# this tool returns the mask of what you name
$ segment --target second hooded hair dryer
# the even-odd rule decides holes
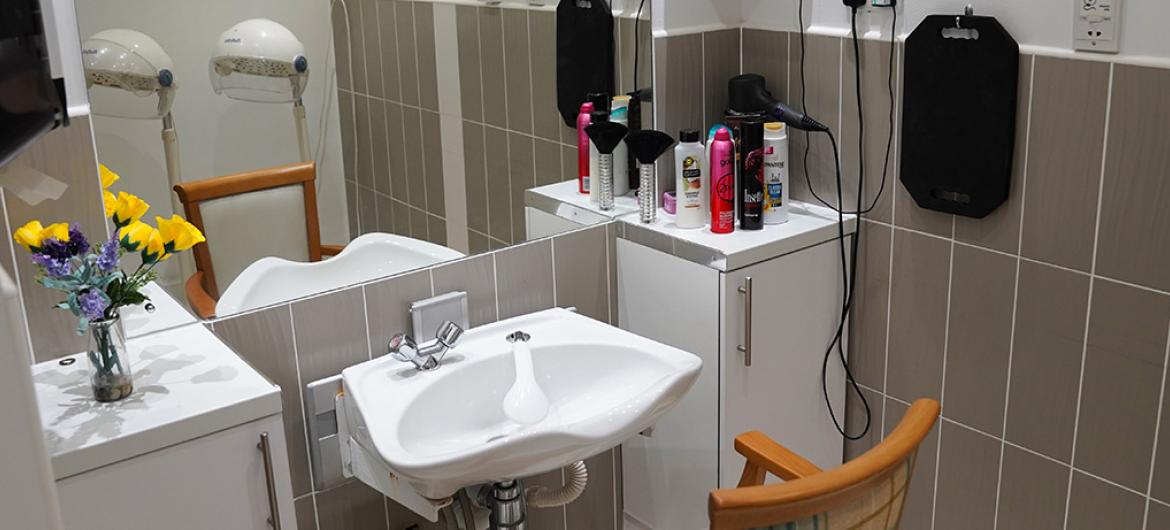
[[[795,129],[813,132],[823,132],[828,131],[828,127],[814,119],[786,105],[775,98],[767,88],[764,77],[757,74],[740,74],[728,80],[728,106],[730,112],[741,114],[749,114],[763,112]]]

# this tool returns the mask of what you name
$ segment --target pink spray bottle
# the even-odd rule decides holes
[[[586,102],[581,105],[577,119],[577,124],[578,142],[577,146],[578,152],[578,175],[579,193],[588,195],[590,191],[590,139],[585,129],[591,124],[591,114],[594,109],[594,104],[591,102]]]
[[[711,221],[710,230],[714,233],[730,233],[734,231],[735,219],[735,195],[736,191],[734,146],[732,142],[730,133],[725,127],[715,133],[710,150],[710,179]]]

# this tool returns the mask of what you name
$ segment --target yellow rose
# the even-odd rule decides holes
[[[112,217],[117,207],[117,198],[111,191],[103,191],[103,199],[106,219]]]
[[[173,215],[170,220],[159,217],[155,217],[168,254],[186,250],[206,240],[202,233],[193,225],[178,215]]]
[[[62,242],[68,242],[69,238],[69,225],[64,223],[58,223],[45,227],[37,220],[33,220],[16,230],[13,236],[14,241],[30,252],[38,250],[46,239],[54,238]]]
[[[142,251],[142,258],[144,263],[150,264],[167,259],[169,255],[166,250],[164,242],[159,230],[150,227],[150,232],[146,240],[145,248]]]
[[[124,192],[119,192],[117,196],[112,215],[113,221],[118,228],[126,226],[142,218],[149,208],[148,204],[137,196]]]
[[[101,178],[102,186],[103,190],[107,190],[116,182],[120,180],[120,176],[112,171],[103,164],[99,164],[99,171]]]
[[[119,230],[119,241],[121,246],[128,251],[132,252],[144,249],[154,229],[150,226],[140,221],[137,221]]]

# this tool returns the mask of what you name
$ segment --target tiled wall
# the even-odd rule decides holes
[[[441,243],[473,254],[524,240],[523,190],[576,177],[575,130],[565,126],[556,110],[556,13],[548,8],[485,7],[405,0],[358,0],[349,6],[353,56],[353,84],[349,79],[345,21],[338,9],[335,20],[341,117],[346,168],[351,231],[354,235],[375,230],[394,232]],[[634,20],[623,18],[615,20],[616,80],[622,93],[633,89]],[[649,85],[651,56],[649,22],[640,25],[639,83]],[[355,142],[359,160],[352,160]]]
[[[860,454],[893,428],[914,398],[931,397],[943,402],[943,419],[922,446],[903,526],[905,530],[1148,528],[1170,528],[1170,437],[1163,431],[1167,338],[1170,327],[1170,238],[1170,187],[1165,182],[1170,170],[1170,70],[1086,60],[1022,55],[1014,175],[1010,199],[985,219],[957,217],[918,208],[898,181],[894,163],[881,203],[863,225],[860,291],[851,323],[850,356],[873,413],[874,426],[866,439],[848,445],[847,456]],[[846,179],[855,183],[858,164],[852,50],[847,39],[809,35],[806,70],[809,113],[839,130]],[[887,139],[889,43],[865,41],[862,50],[867,198],[876,193]],[[799,103],[799,35],[744,29],[743,69],[766,72],[775,92]],[[809,164],[815,188],[824,195],[833,190],[831,153],[823,136],[814,138]],[[802,175],[804,136],[796,134],[791,144],[794,176]],[[849,396],[850,430],[859,431],[865,420],[859,400]],[[801,178],[793,179],[795,197],[811,200]]]
[[[336,374],[347,367],[384,354],[386,341],[395,333],[409,330],[409,303],[455,290],[468,291],[471,324],[478,325],[550,307],[576,307],[580,313],[605,322],[617,323],[613,243],[615,236],[612,225],[593,227],[377,281],[214,322],[213,330],[254,366],[282,387],[286,434],[300,530],[403,530],[417,523],[422,528],[446,528],[426,522],[362,484],[353,481],[324,491],[314,491],[306,448],[307,441],[301,390],[309,382]],[[582,498],[565,508],[532,510],[530,527],[545,530],[590,530],[617,529],[620,518],[620,453],[615,450],[587,460],[591,482]],[[559,471],[527,481],[531,484],[560,485],[563,477]]]
[[[0,190],[0,266],[8,270],[19,282],[36,363],[79,352],[86,347],[86,338],[75,334],[76,320],[69,312],[54,307],[61,299],[58,292],[46,289],[35,282],[36,270],[24,249],[12,243],[11,234],[29,220],[38,219],[47,225],[52,222],[75,222],[92,239],[105,237],[106,228],[90,120],[88,116],[73,117],[70,127],[52,130],[9,164],[13,167],[20,165],[30,167],[67,184],[68,188],[59,199],[44,201],[34,206],[26,204],[10,190]]]

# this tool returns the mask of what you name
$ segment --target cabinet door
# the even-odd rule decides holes
[[[128,528],[182,530],[228,529],[237,530],[269,530],[269,507],[263,455],[257,447],[261,433],[269,433],[282,530],[297,530],[288,471],[283,427],[279,415],[264,419],[61,480],[58,487],[66,530],[123,530]]]
[[[746,431],[759,430],[823,468],[834,467],[842,462],[843,439],[834,427],[824,400],[821,372],[824,354],[837,328],[842,304],[842,270],[837,242],[828,242],[724,275],[721,294],[724,309],[721,330],[721,364],[720,487],[731,487],[737,484],[745,459],[734,451],[733,437]],[[828,365],[828,394],[837,417],[843,422],[844,388],[843,369],[835,352]],[[752,281],[751,336],[747,338],[746,295],[740,291],[749,276]],[[747,345],[750,339],[751,366],[746,366],[746,355],[738,347]]]

